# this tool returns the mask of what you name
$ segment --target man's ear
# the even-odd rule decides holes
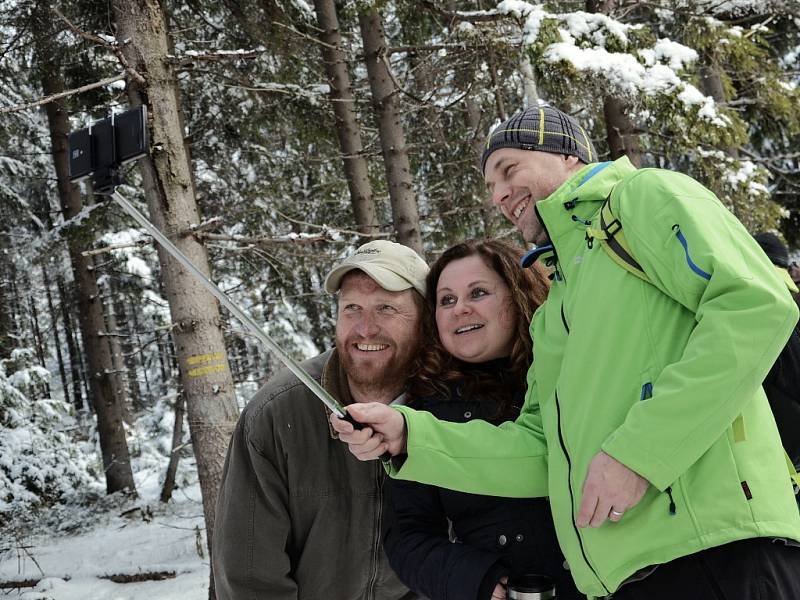
[[[581,159],[576,156],[572,155],[563,155],[568,172],[574,172],[579,170],[586,165]]]

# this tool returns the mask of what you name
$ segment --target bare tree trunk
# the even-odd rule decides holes
[[[47,369],[45,350],[39,319],[38,311],[36,307],[36,303],[32,294],[28,296],[29,314],[34,347],[39,365],[44,369]],[[41,385],[37,386],[37,392],[41,393],[43,397],[51,397],[49,382],[45,381]],[[31,285],[29,280],[28,284],[29,290]]]
[[[46,368],[45,352],[39,321],[38,311],[36,307],[36,303],[32,294],[28,296],[28,312],[35,351],[39,364],[42,368]],[[30,286],[32,282],[28,281],[28,286]]]
[[[411,247],[422,256],[423,252],[417,204],[414,194],[410,165],[400,115],[398,98],[385,54],[386,42],[381,18],[377,11],[373,8],[359,14],[359,22],[363,41],[365,58],[375,114],[378,122],[383,157],[387,178],[394,225],[398,242]]]
[[[166,472],[165,479],[160,496],[160,500],[163,504],[169,501],[174,490],[176,473],[182,449],[181,445],[183,437],[184,405],[184,399],[183,394],[178,394],[174,404],[174,424],[170,456]]]
[[[523,45],[520,54],[520,72],[523,81],[524,99],[524,106],[527,108],[538,104],[538,91],[535,74],[528,52]]]
[[[117,38],[131,40],[123,49],[127,61],[147,80],[144,88],[132,80],[127,88],[133,105],[145,103],[150,117],[150,141],[151,157],[139,160],[151,219],[198,268],[211,276],[206,249],[195,238],[179,234],[200,221],[193,185],[188,151],[184,143],[180,100],[173,64],[166,59],[171,52],[165,15],[158,0],[114,0],[113,4],[117,27]],[[167,297],[174,326],[173,333],[202,494],[208,546],[213,551],[212,540],[216,500],[229,439],[238,417],[233,385],[225,349],[219,307],[215,298],[188,272],[160,247],[159,258]],[[213,573],[209,595],[214,597]]]
[[[639,135],[636,131],[628,115],[628,107],[621,99],[606,95],[604,99],[604,113],[608,145],[610,150],[610,157],[613,161],[625,155],[630,159],[631,163],[637,167],[641,167],[641,150],[639,142]]]
[[[716,64],[713,57],[704,55],[703,60],[704,64],[701,68],[701,86],[706,94],[712,97],[717,104],[725,104],[728,100],[722,77],[722,67]],[[737,147],[733,146],[727,146],[723,150],[728,157],[735,158],[739,158],[739,151]]]
[[[65,363],[63,357],[60,336],[58,329],[58,315],[53,302],[50,283],[46,267],[41,264],[43,283],[45,287],[46,298],[49,312],[52,324],[53,336],[53,341],[55,346],[60,378],[65,402],[70,403],[69,387],[67,379]]]
[[[456,214],[458,201],[458,196],[455,187],[447,185],[436,191],[433,200],[439,217],[440,229],[444,233],[445,242],[448,247],[454,245],[461,237],[461,231],[459,227],[459,220]],[[444,176],[456,179],[461,176],[460,167],[452,164],[459,159],[452,152],[448,152],[453,145],[448,142],[446,130],[442,122],[443,118],[442,111],[437,107],[417,113],[428,121],[427,129],[432,136],[436,145],[445,156],[438,159]],[[419,61],[416,54],[410,54],[409,59],[409,68],[414,74],[415,89],[423,95],[436,88],[433,79],[436,75],[431,73],[430,63],[426,61]],[[456,148],[456,154],[461,152],[460,148]]]
[[[607,140],[610,151],[610,159],[615,160],[626,155],[632,163],[637,167],[641,166],[641,148],[639,142],[639,137],[628,115],[628,104],[620,98],[612,96],[605,96],[603,100]],[[609,15],[615,10],[618,0],[586,0],[586,11],[592,13],[599,13]]]
[[[17,282],[17,270],[13,262],[10,264],[9,281],[10,301],[8,305],[11,318],[11,335],[14,340],[13,344],[13,348],[26,345],[26,341],[24,337],[21,323],[24,312],[21,307],[21,302]]]
[[[159,389],[159,395],[163,397],[167,392],[168,388],[168,384],[171,378],[171,372],[168,368],[169,362],[168,355],[168,347],[165,339],[159,337],[157,342],[159,366],[161,378]]]
[[[114,310],[116,329],[119,334],[119,344],[121,363],[124,368],[128,394],[133,410],[140,410],[144,408],[142,401],[137,372],[137,362],[135,358],[135,351],[132,340],[133,333],[127,316],[123,295],[112,280],[110,284],[110,290],[114,297]]]
[[[107,339],[100,334],[105,329],[103,306],[94,273],[91,269],[89,260],[81,254],[83,245],[75,231],[70,231],[66,237],[80,306],[79,317],[91,388],[91,397],[97,417],[97,425],[103,459],[108,494],[126,489],[135,494],[135,488],[123,423],[120,401],[124,399],[114,388],[112,374],[113,364]],[[61,207],[66,220],[72,219],[82,211],[82,202],[78,188],[69,182],[67,135],[70,129],[67,115],[59,102],[50,102],[46,107],[51,136]],[[47,48],[40,47],[41,64],[49,67],[43,76],[43,88],[46,95],[63,91],[64,85],[53,62],[53,57],[48,57]]]
[[[488,123],[482,123],[482,111],[472,94],[468,94],[465,99],[465,109],[466,121],[473,134],[470,145],[477,171],[480,167],[480,158],[482,154],[488,129]],[[493,205],[489,195],[483,187],[479,192],[481,199],[481,218],[484,226],[483,233],[485,238],[494,238],[499,226],[499,213]],[[481,172],[480,176],[482,182],[483,176]]]
[[[0,308],[0,343],[0,359],[5,359],[10,357],[12,350],[16,347],[13,338],[14,327],[12,311],[10,310],[11,302],[10,294],[11,286],[10,275],[6,272],[5,265],[0,270]]]
[[[142,373],[145,385],[145,392],[147,399],[151,401],[153,397],[153,391],[150,384],[150,379],[148,373],[148,366],[146,362],[141,340],[139,323],[136,308],[131,305],[130,310],[126,310],[123,306],[123,311],[130,315],[132,323],[132,334],[136,339],[136,346],[135,351],[132,347],[132,352],[134,352],[139,356],[138,363]],[[141,407],[136,407],[142,409],[146,408],[146,403],[142,400],[140,394]],[[138,381],[134,376],[134,383],[139,390]],[[160,352],[160,347],[156,344],[157,351]],[[135,366],[131,372],[136,373]],[[130,360],[134,362],[132,355]]]
[[[120,340],[120,333],[114,308],[115,303],[113,290],[109,280],[111,278],[106,278],[101,290],[105,312],[105,326],[106,338],[110,348],[113,368],[113,379],[116,392],[121,395],[119,402],[122,413],[123,419],[128,425],[132,425],[133,421],[129,405],[129,396],[124,363],[122,359],[122,352]]]
[[[369,180],[367,162],[364,156],[360,130],[345,55],[341,47],[342,39],[334,0],[315,0],[315,7],[319,26],[321,30],[320,39],[326,44],[321,47],[324,65],[330,88],[330,98],[335,118],[335,126],[342,154],[344,169],[350,194],[357,230],[362,233],[373,234],[379,231],[371,185]]]
[[[70,374],[72,386],[72,394],[74,406],[78,411],[83,410],[84,406],[82,390],[82,373],[80,353],[76,343],[75,334],[70,313],[70,304],[63,280],[58,272],[56,284],[59,292],[59,299],[67,346],[70,359]]]

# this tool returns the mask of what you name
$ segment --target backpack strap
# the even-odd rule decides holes
[[[600,230],[588,226],[586,232],[587,240],[593,238],[600,240],[601,246],[613,261],[627,271],[647,282],[653,284],[642,267],[636,259],[624,235],[622,224],[612,209],[611,202],[612,189],[602,206],[600,212]],[[791,478],[796,494],[800,492],[800,476],[786,450],[784,448],[784,453],[790,478]],[[743,416],[739,415],[732,425],[735,441],[743,441],[746,437]]]
[[[647,282],[651,281],[642,267],[636,260],[623,232],[622,224],[619,219],[614,213],[611,204],[611,191],[602,206],[600,213],[600,235],[596,230],[586,231],[589,235],[593,234],[601,240],[601,245],[613,261],[626,270]]]

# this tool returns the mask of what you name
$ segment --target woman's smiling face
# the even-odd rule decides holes
[[[480,256],[474,255],[449,262],[440,274],[436,291],[436,324],[440,339],[445,349],[455,357],[469,363],[479,363],[510,355],[513,345],[516,322],[509,288],[500,275],[487,265]]]

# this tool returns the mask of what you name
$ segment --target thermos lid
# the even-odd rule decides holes
[[[553,580],[549,577],[543,575],[533,574],[511,576],[508,582],[508,596],[509,600],[551,600],[555,599],[555,586]]]

